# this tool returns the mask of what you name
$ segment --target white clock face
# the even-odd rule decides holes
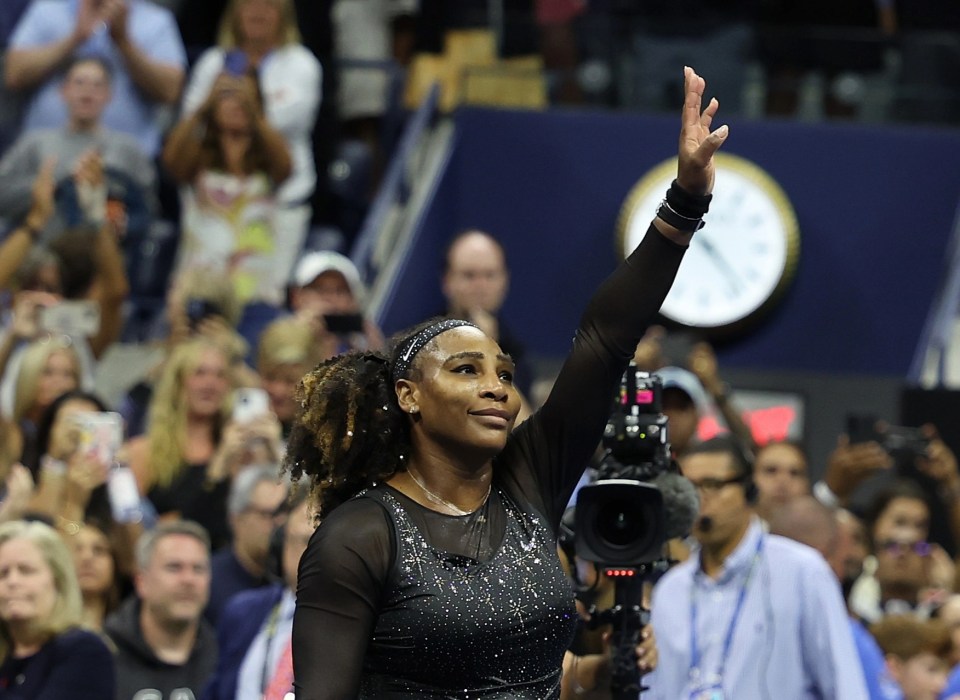
[[[765,173],[749,161],[725,154],[717,154],[716,159],[717,173],[713,199],[703,228],[695,234],[678,272],[676,280],[661,309],[663,316],[683,325],[707,329],[737,324],[756,312],[782,289],[791,277],[796,263],[799,242],[795,214],[779,186]],[[630,198],[622,228],[624,253],[631,251],[639,244],[676,172],[675,159],[655,169],[637,185]]]

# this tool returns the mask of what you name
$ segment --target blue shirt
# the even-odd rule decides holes
[[[658,669],[644,679],[651,690],[642,697],[649,700],[687,700],[698,686],[691,678],[692,637],[696,638],[702,678],[714,677],[723,666],[722,678],[717,679],[726,699],[803,699],[864,700],[868,695],[838,581],[817,551],[788,539],[764,533],[758,518],[754,518],[740,543],[728,557],[716,579],[708,577],[700,568],[698,552],[666,574],[658,583],[653,592],[652,617],[659,653]],[[726,637],[743,590],[743,598],[726,658],[721,664]],[[694,605],[696,609],[696,635],[690,634]]]
[[[947,680],[946,686],[940,696],[941,700],[950,700],[955,696],[960,695],[960,665],[953,668]]]
[[[112,41],[106,27],[102,27],[75,50],[75,55],[96,55],[106,60],[113,70],[111,101],[104,111],[102,122],[104,126],[130,134],[136,138],[145,153],[155,156],[160,146],[160,106],[151,101],[135,86],[126,69],[122,55]],[[133,44],[152,61],[183,67],[186,63],[186,55],[174,17],[168,9],[140,0],[130,0],[127,30]],[[78,0],[34,0],[18,23],[11,38],[9,49],[14,50],[42,47],[64,39],[75,28]],[[67,111],[59,91],[62,75],[57,73],[38,86],[27,108],[23,123],[23,129],[58,128],[67,123]]]
[[[858,620],[851,618],[850,623],[851,629],[864,674],[870,700],[889,700],[889,692],[885,687],[886,665],[883,653],[876,641],[863,624]]]

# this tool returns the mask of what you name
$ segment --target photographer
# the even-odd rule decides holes
[[[863,416],[860,421],[863,425],[861,429],[849,425],[847,432],[839,436],[835,450],[830,454],[824,478],[813,486],[814,495],[826,505],[843,505],[862,517],[866,516],[872,501],[899,479],[907,479],[916,483],[926,495],[930,509],[930,540],[942,546],[951,556],[955,555],[960,536],[960,472],[955,454],[940,437],[935,426],[927,424],[919,428],[892,426],[871,416]]]

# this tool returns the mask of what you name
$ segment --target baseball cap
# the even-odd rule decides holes
[[[701,414],[708,410],[710,404],[706,392],[698,378],[691,371],[675,366],[668,366],[657,370],[655,374],[660,377],[664,389],[677,389],[688,395],[694,403]]]
[[[332,251],[314,251],[305,255],[296,266],[293,277],[294,284],[299,287],[307,286],[323,273],[333,271],[340,273],[346,281],[354,298],[358,303],[362,303],[365,295],[365,289],[358,270],[351,260],[342,254]]]

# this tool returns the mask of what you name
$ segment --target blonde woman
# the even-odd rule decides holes
[[[63,698],[74,700],[112,700],[115,692],[115,668],[112,654],[102,640],[92,632],[81,629],[82,613],[81,594],[70,553],[56,531],[41,522],[14,521],[0,525],[0,658],[0,695],[6,696],[4,689],[14,689],[17,700],[53,700]]]
[[[202,337],[190,340],[174,349],[164,368],[151,400],[146,434],[127,442],[128,461],[136,476],[141,493],[147,496],[161,518],[182,518],[194,520],[207,528],[215,547],[220,547],[229,540],[226,504],[231,479],[240,468],[254,459],[278,459],[279,426],[271,415],[250,423],[238,423],[231,420],[233,382],[228,357],[220,345]],[[252,445],[267,446],[269,454],[251,456]]]
[[[311,216],[311,209],[308,203],[316,185],[316,172],[311,141],[311,135],[320,104],[322,71],[319,63],[312,53],[302,45],[293,0],[230,0],[222,16],[217,45],[202,53],[193,69],[184,93],[183,110],[185,115],[192,114],[202,106],[221,76],[256,75],[263,99],[264,115],[269,124],[282,134],[290,149],[293,166],[292,173],[277,192],[279,205],[276,221],[278,240],[277,279],[285,283],[292,269],[297,252],[301,250]]]
[[[288,434],[298,407],[295,397],[295,390],[303,376],[312,369],[323,358],[313,327],[302,319],[289,317],[279,319],[268,325],[260,337],[256,366],[262,381],[262,386],[269,396],[270,407],[282,426],[284,436]]]
[[[16,366],[10,368],[0,389],[0,412],[9,416],[20,433],[22,444],[21,461],[26,464],[36,463],[36,428],[41,416],[57,397],[64,393],[75,390],[88,383],[84,374],[80,355],[75,344],[65,336],[49,336],[33,341],[27,345],[16,361]]]

